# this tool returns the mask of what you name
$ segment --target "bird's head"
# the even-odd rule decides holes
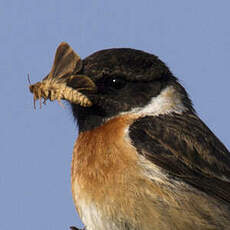
[[[74,101],[63,96],[62,99],[66,99],[70,101],[74,116],[78,122],[80,132],[99,126],[108,120],[121,114],[130,113],[137,113],[145,115],[156,115],[172,113],[182,113],[185,111],[193,111],[191,102],[184,88],[178,82],[166,65],[155,56],[145,52],[133,49],[121,48],[102,50],[95,53],[82,60],[78,56],[67,43],[61,43],[57,50],[53,67],[50,74],[44,80],[50,79],[65,85],[73,92],[78,92],[89,102],[87,105],[78,101]],[[46,99],[50,97],[50,92]]]

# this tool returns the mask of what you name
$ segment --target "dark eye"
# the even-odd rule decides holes
[[[120,77],[108,77],[105,82],[105,86],[108,87],[118,89],[120,89],[124,87],[126,83],[126,80]]]

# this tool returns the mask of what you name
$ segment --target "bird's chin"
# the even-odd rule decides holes
[[[89,107],[84,107],[78,104],[71,104],[72,110],[73,115],[79,127],[79,132],[81,132],[89,130],[97,127],[103,124],[104,121],[106,117],[106,114],[104,110],[99,106],[95,104],[91,104],[93,105]]]

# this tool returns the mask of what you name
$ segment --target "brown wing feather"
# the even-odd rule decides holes
[[[181,115],[176,114],[157,116],[148,116],[137,120],[130,128],[130,136],[139,153],[155,164],[166,170],[168,174],[178,179],[188,183],[201,190],[216,197],[222,198],[222,199],[230,203],[230,154],[228,150],[199,118],[195,114],[188,113]]]

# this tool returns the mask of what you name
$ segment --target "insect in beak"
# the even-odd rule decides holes
[[[61,99],[67,100],[71,103],[79,104],[84,107],[89,107],[93,105],[89,98],[80,92],[78,90],[95,90],[96,86],[92,80],[88,77],[83,75],[77,74],[82,67],[82,62],[80,58],[73,50],[68,44],[63,42],[59,46],[57,49],[54,62],[51,71],[42,81],[33,84],[32,85],[28,74],[28,79],[30,92],[34,94],[34,107],[36,110],[36,100],[40,100],[40,108],[42,107],[42,103],[41,99],[44,98],[43,104],[46,104],[46,99],[52,101],[57,100],[62,107]],[[67,85],[69,82],[74,80],[75,78],[79,83],[75,89]]]

